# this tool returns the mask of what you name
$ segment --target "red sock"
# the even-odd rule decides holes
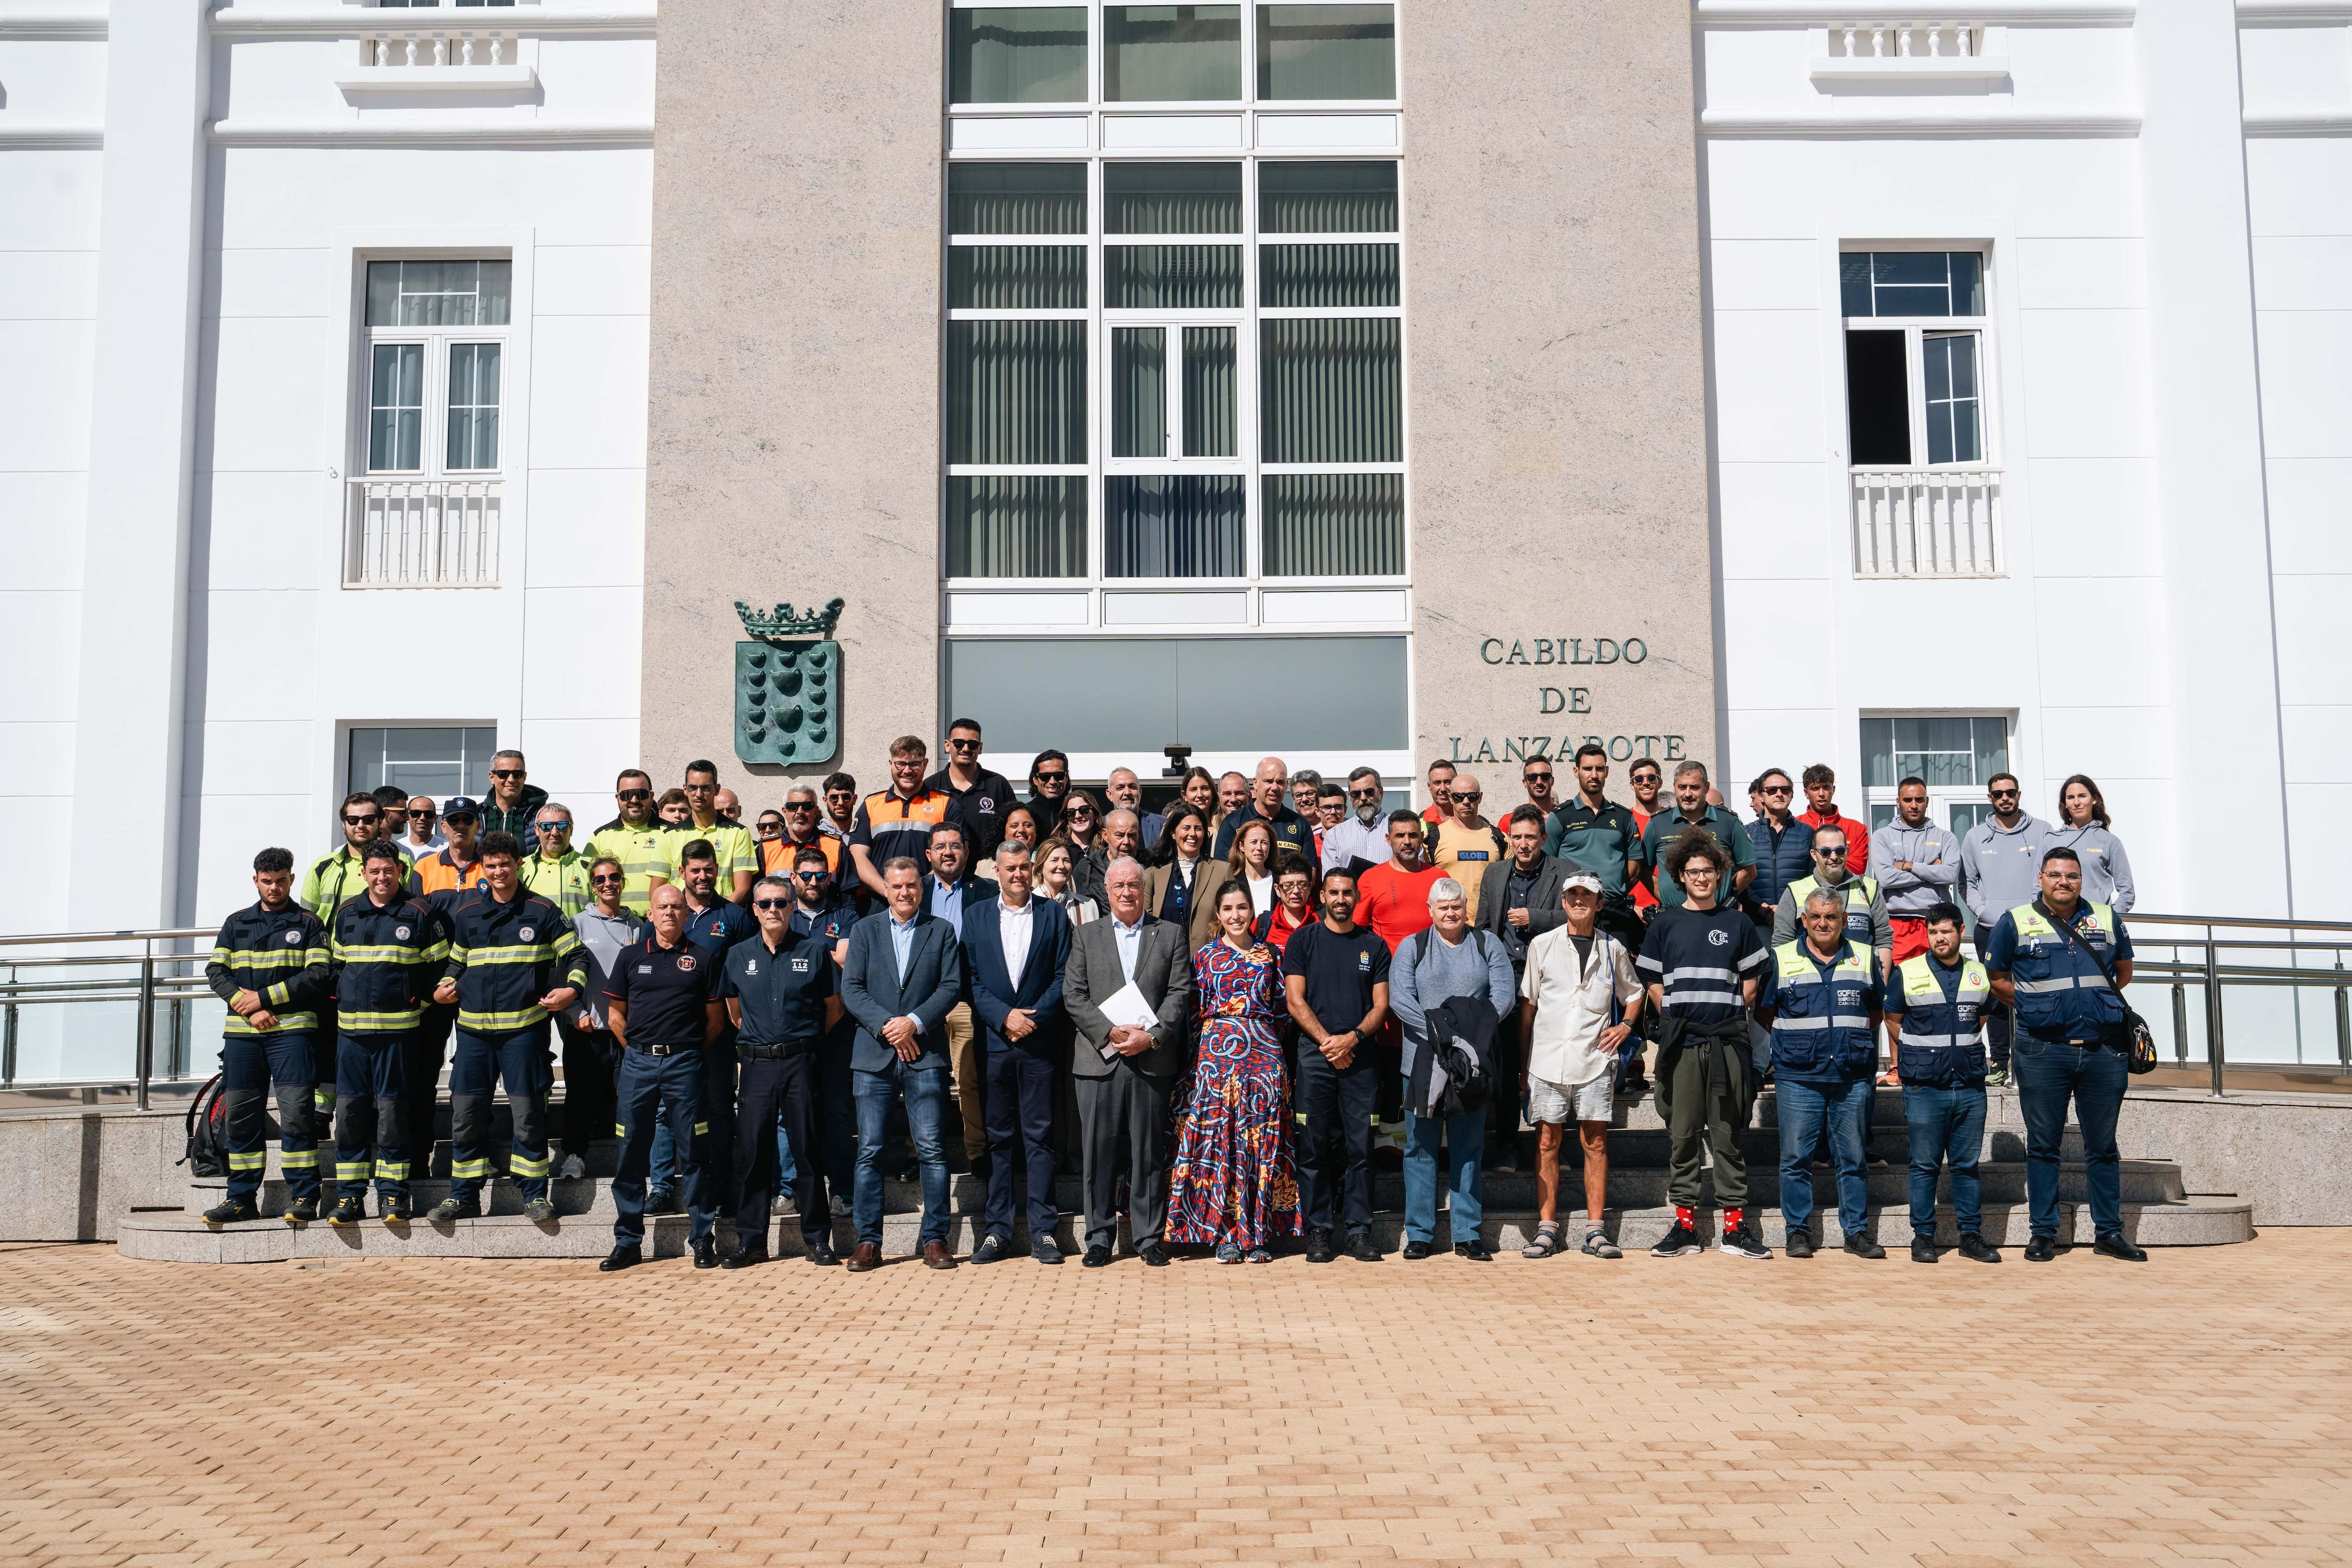
[[[1723,1211],[1723,1219],[1724,1228],[1727,1233],[1737,1231],[1741,1228],[1744,1218],[1744,1209],[1732,1208]]]
[[[1677,1222],[1680,1226],[1696,1230],[1696,1217],[1694,1208],[1677,1206],[1675,1211]]]

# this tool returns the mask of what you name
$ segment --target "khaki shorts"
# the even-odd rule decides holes
[[[1531,1075],[1528,1080],[1528,1117],[1531,1123],[1558,1124],[1571,1121],[1609,1122],[1612,1114],[1613,1072],[1604,1071],[1584,1084],[1562,1085]]]

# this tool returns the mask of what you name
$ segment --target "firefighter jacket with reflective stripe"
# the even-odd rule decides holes
[[[1971,957],[1947,967],[1929,954],[1922,954],[1899,964],[1887,1000],[1888,1010],[1900,1014],[1896,1067],[1906,1086],[1948,1088],[1982,1086],[1987,1073],[1980,1019],[1990,999],[1989,974],[1984,966]]]
[[[369,896],[346,902],[337,913],[331,931],[331,954],[334,971],[338,1029],[353,1033],[395,1032],[415,1029],[442,972],[449,951],[445,918],[421,900],[403,897],[379,908]]]
[[[2006,970],[2013,980],[2017,1025],[2036,1037],[2055,1040],[2102,1041],[2124,1022],[2126,1006],[2085,946],[2095,950],[2110,969],[2131,956],[2130,941],[2112,906],[2085,900],[2077,904],[2072,942],[2060,932],[2040,901],[2011,908],[2001,916],[1986,946],[1987,968]]]
[[[277,1033],[317,1030],[316,1004],[330,994],[330,953],[326,929],[316,917],[292,902],[274,912],[257,904],[229,917],[219,933],[205,975],[209,986],[226,1003],[240,989],[254,991],[278,1019]],[[225,1020],[225,1034],[252,1036],[263,1032],[232,1011]]]
[[[469,894],[456,902],[449,915],[449,950],[445,973],[457,986],[458,1027],[478,1032],[507,1032],[533,1026],[550,1017],[538,999],[556,987],[585,988],[588,971],[587,955],[570,922],[548,899],[519,890],[514,899],[502,904],[487,891]]]
[[[1869,1015],[1881,1008],[1874,954],[1865,944],[1849,941],[1837,957],[1823,960],[1803,941],[1783,944],[1773,950],[1774,972],[1769,1004],[1776,1013],[1771,1030],[1773,1071],[1777,1079],[1834,1085],[1874,1074],[1878,1059]]]

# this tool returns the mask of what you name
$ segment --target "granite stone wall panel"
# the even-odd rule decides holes
[[[642,722],[644,763],[665,787],[698,755],[718,759],[726,783],[753,770],[733,758],[735,645],[742,635],[733,602],[817,604],[844,597],[841,747],[835,759],[788,768],[760,764],[757,802],[780,797],[779,777],[815,778],[845,766],[867,790],[883,787],[887,741],[907,731],[935,739],[937,699],[941,8],[932,0],[699,0],[664,8],[658,26]]]
[[[1610,0],[1418,0],[1402,8],[1407,337],[1416,748],[1420,757],[1484,758],[1491,801],[1517,800],[1517,753],[1598,736],[1620,758],[1612,789],[1623,800],[1623,759],[1643,754],[1717,759],[1709,510],[1691,39],[1686,8]]]

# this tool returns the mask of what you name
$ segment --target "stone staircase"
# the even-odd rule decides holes
[[[586,1178],[550,1183],[557,1218],[542,1224],[523,1218],[520,1191],[500,1176],[484,1188],[484,1217],[436,1226],[421,1218],[448,1191],[446,1176],[412,1182],[418,1219],[394,1227],[373,1218],[352,1228],[283,1223],[288,1191],[278,1172],[274,1144],[260,1196],[264,1219],[215,1230],[196,1217],[223,1197],[225,1178],[191,1180],[183,1210],[133,1212],[119,1228],[118,1247],[126,1256],[161,1261],[243,1262],[361,1256],[600,1258],[612,1246],[614,1143],[601,1142],[583,1153]],[[2125,1231],[2144,1246],[2220,1245],[2252,1239],[2252,1204],[2185,1193],[2179,1166],[2168,1159],[2125,1159],[2121,1170]],[[1612,1138],[1606,1226],[1628,1251],[1654,1244],[1674,1224],[1666,1196],[1667,1134],[1647,1096],[1619,1109]],[[1996,1246],[2021,1246],[2028,1237],[2022,1143],[2011,1095],[1994,1090],[1995,1106],[1981,1168],[1984,1236]],[[1869,1176],[1872,1229],[1897,1256],[1908,1239],[1907,1156],[1898,1091],[1880,1091],[1874,1109]],[[1537,1228],[1531,1131],[1521,1134],[1517,1171],[1486,1171],[1484,1238],[1498,1249],[1522,1247]],[[1752,1209],[1769,1245],[1782,1245],[1773,1095],[1767,1090],[1745,1141]],[[895,1257],[916,1252],[921,1196],[916,1181],[886,1181],[884,1254]],[[2061,1180],[2062,1235],[2086,1244],[2092,1238],[2078,1137],[2069,1128]],[[952,1178],[950,1247],[963,1255],[978,1241],[985,1183],[968,1173]],[[1375,1173],[1375,1237],[1386,1250],[1402,1245],[1402,1178],[1390,1170]],[[1572,1239],[1584,1229],[1582,1176],[1572,1136],[1562,1173],[1563,1227]],[[649,1216],[645,1244],[649,1257],[678,1256],[688,1250],[688,1217]],[[1826,1166],[1815,1166],[1816,1239],[1832,1248],[1838,1243],[1833,1178]],[[1077,1181],[1066,1175],[1057,1185],[1061,1245],[1074,1252],[1081,1240],[1071,1218],[1082,1207]],[[787,1213],[770,1217],[770,1250],[780,1257],[801,1252],[798,1218]],[[845,1255],[854,1241],[845,1197],[835,1203],[835,1248]],[[1940,1239],[1958,1239],[1947,1187],[1939,1193]],[[431,1169],[446,1172],[449,1145],[437,1143]],[[1711,1221],[1715,1207],[1710,1172],[1701,1195]],[[720,1218],[721,1248],[733,1245],[732,1224]],[[1441,1210],[1440,1241],[1452,1239]]]

